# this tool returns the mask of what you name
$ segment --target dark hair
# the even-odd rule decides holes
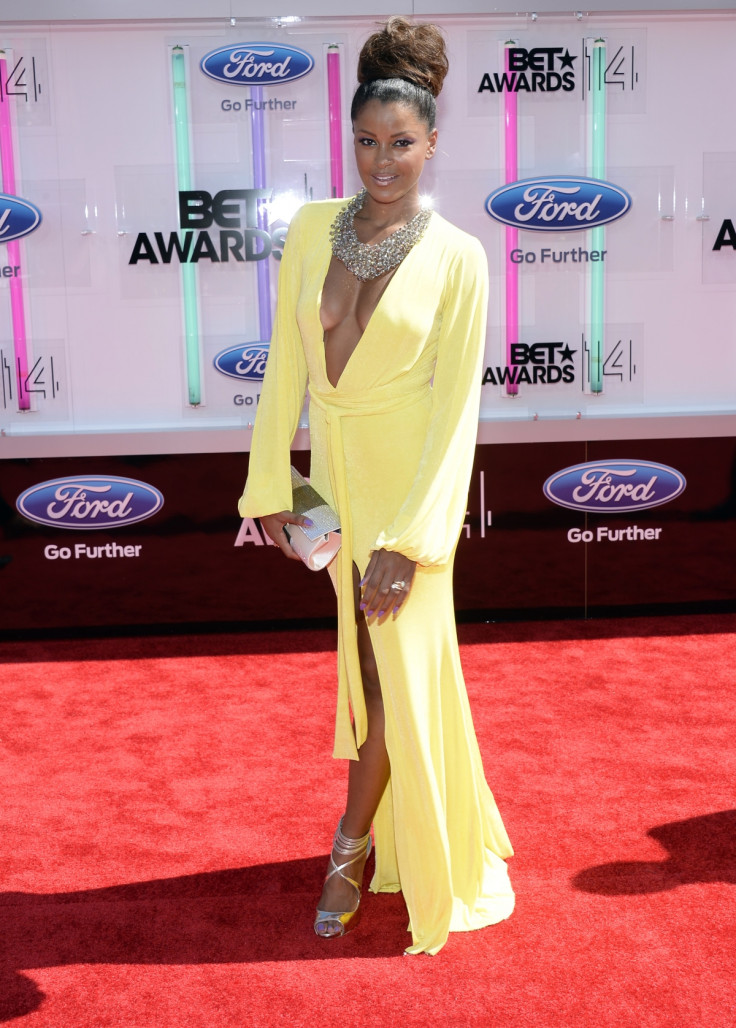
[[[390,18],[382,30],[371,35],[364,45],[359,56],[357,77],[360,84],[353,98],[350,117],[354,121],[365,104],[374,99],[384,103],[401,103],[411,107],[419,118],[426,123],[430,131],[435,127],[436,113],[435,99],[439,94],[449,66],[443,37],[438,27],[430,23],[414,25],[402,17],[397,16]]]

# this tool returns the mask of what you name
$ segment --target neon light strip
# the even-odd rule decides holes
[[[512,347],[518,342],[519,330],[519,266],[511,260],[511,252],[518,248],[518,228],[506,225],[505,230],[506,262],[505,273],[505,320],[506,364],[509,369],[513,368]],[[504,94],[504,132],[505,184],[516,182],[518,178],[518,134],[517,95],[514,91],[507,89]],[[510,74],[510,49],[516,45],[514,40],[508,40],[504,48],[504,64],[506,73]],[[518,395],[518,386],[508,380],[505,387],[507,395],[513,396]]]
[[[14,275],[8,282],[10,299],[19,410],[31,410],[30,397],[26,389],[29,372],[28,350],[22,277]],[[2,189],[8,195],[16,195],[15,161],[14,157],[11,106],[10,98],[6,94],[0,105],[0,161],[2,168]],[[21,267],[20,241],[16,239],[7,243],[7,262],[11,267]],[[6,83],[8,76],[5,51],[0,51],[0,78]]]
[[[604,39],[596,39],[593,46],[591,97],[592,118],[591,135],[591,178],[606,179],[606,100],[605,85],[606,45]],[[605,286],[604,281],[604,266],[601,260],[589,264],[589,305],[590,388],[593,393],[601,393],[603,389]],[[596,225],[591,231],[591,249],[601,252],[605,247],[605,227]]]
[[[341,94],[340,73],[340,56],[338,44],[330,44],[327,49],[327,69],[330,151],[331,191],[332,198],[344,196],[342,150]]]
[[[250,91],[252,100],[251,111],[252,152],[254,189],[266,189],[266,165],[265,124],[262,86],[251,86]],[[272,323],[270,289],[270,270],[268,257],[257,262],[258,307],[260,341],[270,342],[272,330]],[[259,199],[257,203],[257,224],[259,229],[268,231],[267,203]]]
[[[201,386],[198,297],[196,273],[196,264],[181,262],[181,282],[184,318],[185,350],[188,399],[191,405],[196,406],[201,403]],[[191,157],[185,55],[181,45],[172,48],[172,67],[173,99],[178,191],[191,191]]]

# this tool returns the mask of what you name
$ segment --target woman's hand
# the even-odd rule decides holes
[[[389,613],[397,613],[408,597],[417,564],[400,553],[380,549],[372,553],[365,575],[361,583],[362,593],[360,609],[364,611],[367,619],[373,616],[379,618]],[[401,584],[401,588],[391,588],[395,584]]]
[[[293,549],[284,532],[284,525],[299,525],[311,527],[312,523],[308,518],[290,511],[282,511],[269,515],[259,517],[261,525],[270,538],[282,551],[284,555],[290,559],[301,560]]]

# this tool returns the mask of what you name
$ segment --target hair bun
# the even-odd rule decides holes
[[[357,77],[360,84],[378,80],[400,78],[427,89],[435,98],[439,95],[449,66],[443,37],[438,27],[432,23],[413,24],[401,16],[393,16],[386,24],[382,30],[371,35],[364,45],[359,56]]]

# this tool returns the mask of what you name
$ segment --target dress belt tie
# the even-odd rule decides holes
[[[381,400],[381,388],[362,394],[319,393],[310,383],[309,394],[312,402],[328,415],[332,413],[339,417],[352,416],[381,415],[410,407],[424,400],[431,391],[430,386],[423,381],[421,388],[410,389],[403,393],[395,396],[395,387],[387,392],[386,398]]]
[[[367,719],[357,643],[353,590],[352,524],[345,475],[335,474],[335,467],[345,468],[342,422],[344,417],[379,415],[407,408],[425,400],[429,389],[426,384],[420,389],[411,390],[408,394],[387,396],[382,403],[379,389],[360,395],[321,394],[310,388],[310,400],[324,415],[327,431],[327,460],[331,488],[340,516],[342,541],[337,560],[339,623],[338,648],[342,674],[340,678],[347,683],[347,690],[338,691],[336,726],[336,756],[358,758],[358,749],[367,737]],[[351,727],[351,709],[353,718]]]

